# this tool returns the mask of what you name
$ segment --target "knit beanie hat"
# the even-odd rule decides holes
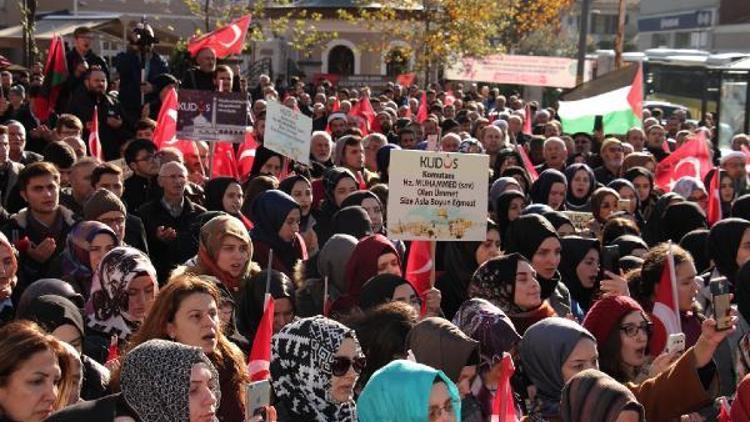
[[[83,210],[84,219],[91,221],[96,219],[103,214],[112,211],[118,211],[127,216],[127,210],[123,203],[115,194],[108,190],[101,188],[94,192],[85,203]]]
[[[597,345],[604,345],[612,332],[620,321],[628,314],[635,311],[644,312],[640,304],[629,296],[606,296],[595,302],[584,318],[582,325],[596,337]]]

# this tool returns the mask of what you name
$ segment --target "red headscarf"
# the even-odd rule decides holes
[[[364,238],[357,244],[350,257],[346,267],[346,278],[349,282],[349,295],[355,298],[359,296],[361,289],[365,282],[377,274],[377,262],[379,257],[388,253],[393,253],[399,261],[399,266],[402,264],[398,253],[390,240],[384,236],[379,234],[375,234]]]

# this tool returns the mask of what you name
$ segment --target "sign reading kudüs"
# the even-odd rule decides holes
[[[242,93],[229,93],[199,90],[192,90],[180,89],[178,93],[179,105],[177,120],[177,138],[198,141],[229,141],[239,143],[244,142],[248,125],[247,104],[247,99]]]
[[[448,153],[421,151],[395,150],[390,153],[389,180],[388,214],[389,237],[404,240],[478,241],[486,241],[489,156],[481,154]]]

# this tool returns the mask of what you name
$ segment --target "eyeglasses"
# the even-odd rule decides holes
[[[454,414],[454,409],[452,401],[450,401],[441,407],[439,406],[430,406],[429,411],[429,421],[436,421],[442,416],[444,412],[448,414]]]
[[[357,374],[361,374],[366,365],[366,358],[363,356],[359,356],[352,359],[346,357],[340,356],[336,356],[331,364],[331,368],[334,376],[341,377],[345,375],[349,370],[351,366]]]
[[[619,329],[625,333],[629,337],[633,337],[637,336],[638,332],[643,331],[648,337],[652,332],[653,324],[649,322],[644,322],[638,325],[634,324],[626,324],[619,327]]]

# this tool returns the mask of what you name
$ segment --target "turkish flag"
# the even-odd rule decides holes
[[[492,405],[491,422],[514,422],[518,421],[515,410],[515,403],[513,391],[511,385],[511,378],[516,369],[510,354],[506,352],[503,356],[501,363],[501,374],[500,378]]]
[[[273,333],[274,307],[274,300],[270,294],[266,292],[265,299],[265,308],[254,338],[250,353],[248,360],[248,372],[251,382],[260,381],[270,378],[271,341]]]
[[[682,331],[679,309],[674,260],[670,244],[670,249],[662,271],[661,276],[656,288],[654,303],[652,314],[655,320],[659,322],[661,326],[654,334],[650,340],[650,351],[653,356],[657,356],[661,353],[669,335],[681,333]]]
[[[370,102],[369,97],[363,96],[349,111],[348,115],[357,118],[359,128],[363,133],[364,136],[374,131],[374,127],[376,123],[376,114]]]
[[[423,92],[422,96],[419,103],[419,107],[417,112],[416,119],[417,123],[423,123],[428,117],[428,112],[426,92]]]
[[[686,142],[667,157],[657,164],[655,172],[655,184],[660,188],[666,190],[671,190],[671,185],[682,176],[692,176],[704,181],[706,173],[713,167],[705,135],[701,130],[694,137],[689,138]]]
[[[216,144],[213,157],[213,166],[211,178],[219,177],[223,176],[232,177],[239,179],[240,176],[237,169],[237,164],[232,143],[224,141],[217,141]]]
[[[431,241],[426,241],[416,240],[411,242],[406,267],[406,274],[405,278],[410,282],[420,296],[433,286],[430,279],[433,266],[431,247]]]
[[[240,147],[237,153],[237,167],[240,180],[246,180],[250,174],[258,147],[259,147],[253,133],[247,132],[245,136],[245,142]]]
[[[408,73],[404,74],[399,74],[396,78],[396,83],[404,87],[410,87],[414,82],[416,78],[416,74],[414,73]]]
[[[710,184],[708,188],[708,201],[707,219],[710,227],[720,220],[722,219],[722,214],[720,192],[720,169],[715,167],[713,176],[710,181]]]
[[[103,154],[102,147],[99,136],[98,126],[98,108],[95,104],[94,108],[92,118],[90,125],[88,143],[89,152],[91,156],[103,161]]]
[[[211,48],[216,52],[216,57],[220,59],[233,54],[240,54],[245,44],[245,40],[251,19],[251,15],[248,14],[232,22],[227,26],[219,28],[214,31],[199,37],[191,39],[188,43],[188,50],[191,56],[196,56],[198,52],[204,48]]]
[[[177,93],[174,88],[170,88],[163,102],[157,118],[157,125],[153,135],[153,141],[159,150],[165,146],[172,146],[176,141],[176,127],[178,112],[178,106]]]
[[[528,173],[532,183],[537,180],[539,176],[537,171],[535,167],[531,161],[523,146],[519,145],[515,145],[517,150],[522,159],[524,166]]]

